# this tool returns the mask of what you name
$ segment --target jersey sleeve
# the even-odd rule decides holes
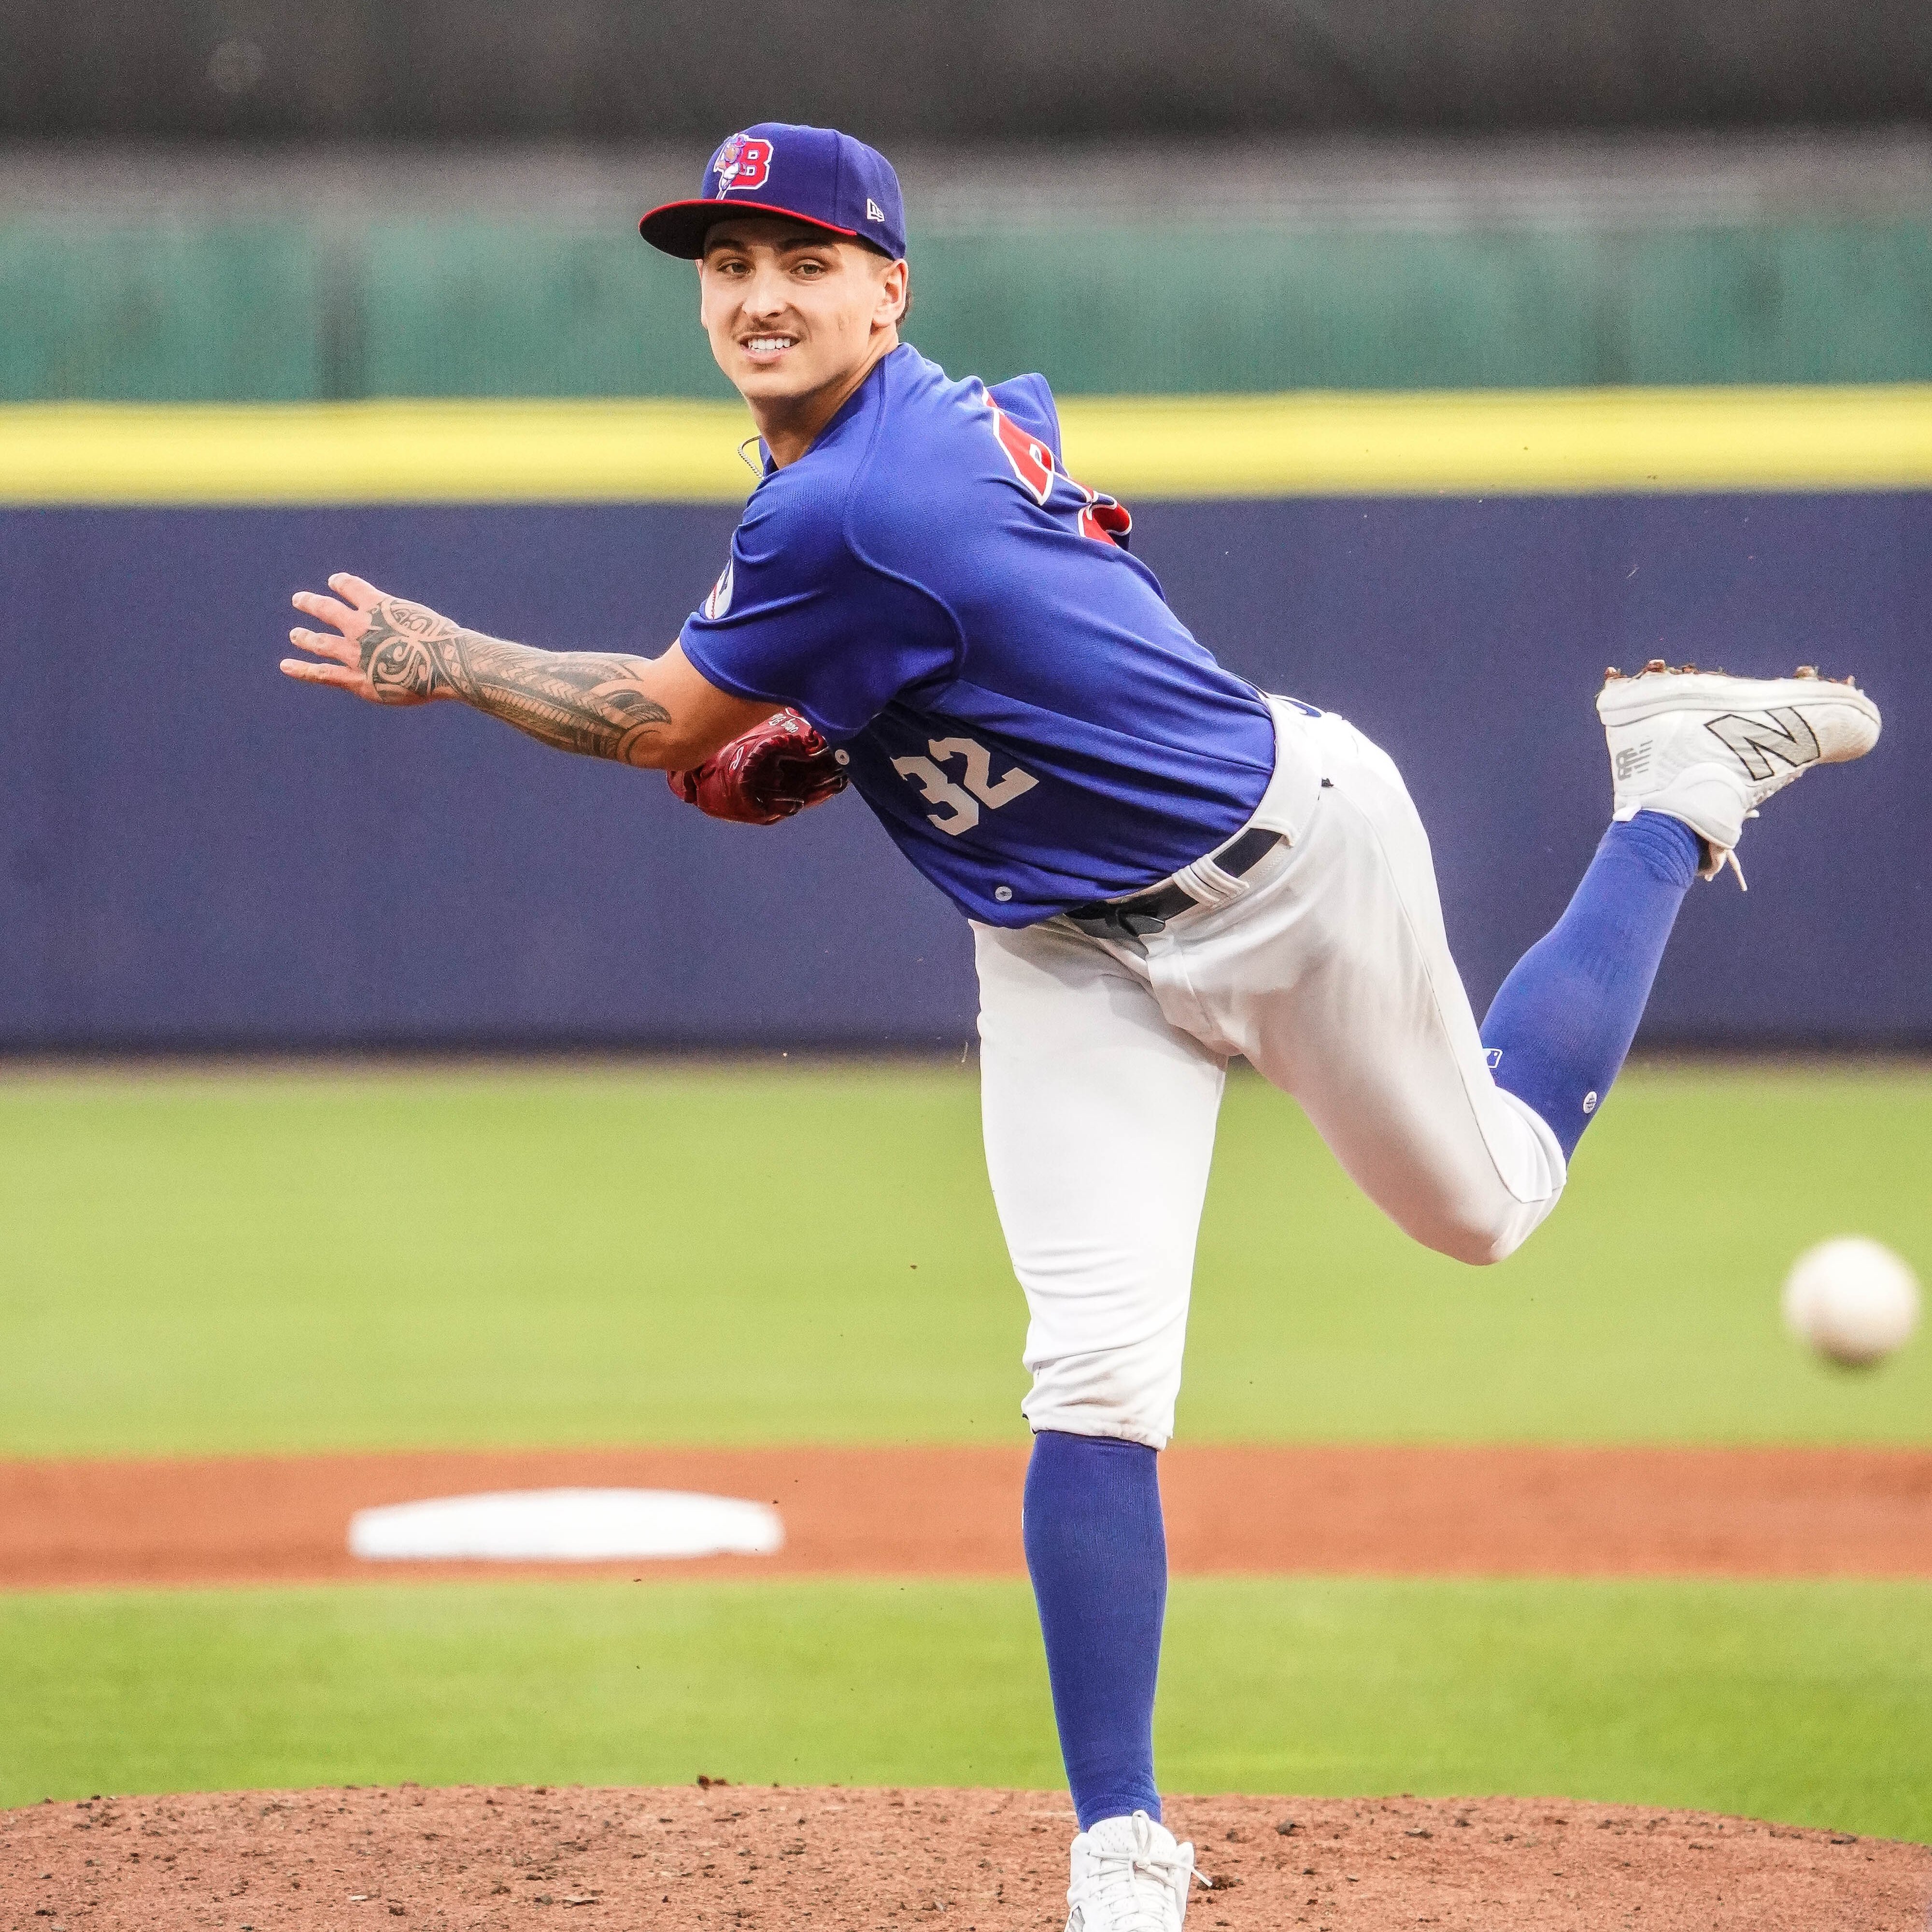
[[[728,563],[702,606],[687,620],[679,640],[687,658],[707,681],[735,696],[796,708],[830,739],[850,737],[896,698],[913,688],[952,676],[961,640],[948,610],[917,584],[860,558],[844,536],[838,502],[828,501],[779,472],[756,493],[734,536]]]

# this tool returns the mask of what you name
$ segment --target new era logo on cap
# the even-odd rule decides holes
[[[645,214],[639,226],[645,239],[668,254],[693,259],[702,254],[706,231],[727,212],[763,212],[802,221],[866,244],[896,260],[905,254],[902,197],[895,171],[878,151],[838,130],[793,124],[761,123],[731,134],[718,146],[706,170],[698,198],[662,205]]]

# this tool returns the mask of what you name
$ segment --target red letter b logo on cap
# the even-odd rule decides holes
[[[767,180],[772,149],[770,142],[737,134],[729,138],[719,150],[713,164],[718,176],[718,192],[721,196],[736,190],[753,190],[764,186]]]

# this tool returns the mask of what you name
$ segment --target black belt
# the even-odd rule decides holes
[[[1066,916],[1083,929],[1102,938],[1122,930],[1134,937],[1161,931],[1168,920],[1202,902],[1178,884],[1170,882],[1124,900],[1086,903],[1066,909]],[[1231,878],[1244,875],[1281,841],[1282,833],[1254,827],[1210,856],[1210,862]]]

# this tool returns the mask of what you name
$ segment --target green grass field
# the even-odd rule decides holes
[[[910,1065],[784,1070],[673,1064],[587,1070],[14,1076],[0,1082],[0,1455],[151,1454],[436,1444],[1019,1439],[1021,1309],[985,1191],[971,1070]],[[1510,1264],[1473,1272],[1414,1250],[1354,1196],[1294,1108],[1250,1078],[1232,1084],[1204,1238],[1181,1432],[1196,1438],[1892,1442],[1932,1439],[1932,1350],[1923,1340],[1874,1374],[1828,1372],[1780,1333],[1777,1289],[1796,1250],[1832,1232],[1872,1233],[1932,1272],[1932,1072],[1637,1070],[1586,1140],[1562,1214]],[[908,1583],[580,1585],[22,1594],[0,1600],[0,1798],[334,1781],[768,1780],[1055,1783],[1038,1646],[1023,1586]],[[1164,1778],[1180,1790],[1543,1792],[1715,1808],[1932,1840],[1932,1586],[1298,1581],[1186,1582],[1174,1591],[1162,1718]]]
[[[1024,1583],[836,1582],[768,1585],[442,1586],[0,1598],[0,1803],[119,1790],[388,1782],[683,1783],[701,1772],[741,1781],[1054,1785],[1060,1782],[1038,1638]],[[1561,1794],[1605,1802],[1700,1806],[1879,1834],[1932,1838],[1932,1586],[1846,1582],[1768,1585],[1242,1580],[1184,1582],[1174,1592],[1159,1736],[1163,1784],[1181,1791]]]
[[[976,1083],[971,1070],[910,1066],[778,1071],[668,1065],[620,1071],[20,1078],[0,1082],[0,1454],[155,1454],[434,1444],[1016,1439],[1023,1312],[992,1216],[977,1139]],[[1802,1246],[1835,1232],[1870,1232],[1932,1271],[1932,1072],[1634,1071],[1583,1144],[1563,1209],[1510,1263],[1475,1271],[1417,1250],[1355,1196],[1294,1107],[1250,1077],[1232,1083],[1202,1241],[1181,1432],[1192,1438],[1923,1442],[1932,1435],[1932,1352],[1922,1342],[1874,1374],[1847,1376],[1810,1360],[1780,1331],[1776,1300],[1784,1267]]]

